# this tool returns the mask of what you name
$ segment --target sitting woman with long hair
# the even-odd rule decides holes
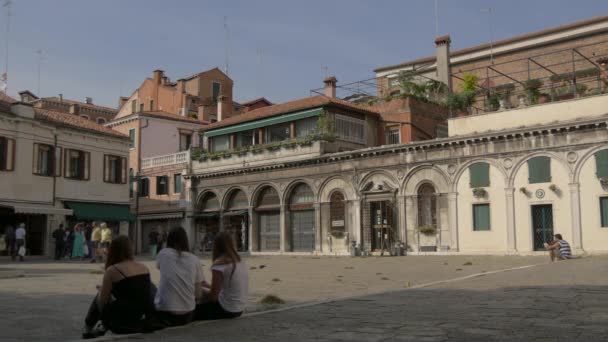
[[[153,289],[148,268],[144,265],[134,260],[133,248],[128,236],[119,236],[110,243],[102,284],[88,311],[85,321],[85,327],[83,333],[83,338],[93,338],[104,334],[107,328],[115,333],[124,333],[143,332],[147,330],[145,322],[153,316],[153,304],[151,294]],[[101,320],[103,327],[95,327]]]
[[[168,326],[175,326],[187,324],[192,320],[197,299],[202,297],[204,278],[199,258],[189,252],[189,244],[186,232],[182,227],[177,227],[170,230],[167,239],[166,245],[156,257],[157,266],[160,271],[160,281],[155,298],[155,304],[158,318]]]
[[[234,240],[232,235],[226,232],[221,232],[214,239],[212,255],[213,265],[211,266],[212,276],[212,281],[210,289],[206,289],[202,303],[196,306],[195,320],[210,320],[232,318],[240,317],[244,310],[248,299],[248,272],[247,267],[238,254],[236,250]]]

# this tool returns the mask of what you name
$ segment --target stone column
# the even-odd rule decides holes
[[[397,198],[397,209],[396,211],[398,216],[396,221],[398,226],[398,238],[402,243],[407,243],[406,224],[406,206],[405,201],[406,203],[405,197],[400,194]]]
[[[321,207],[320,203],[316,202],[313,204],[314,212],[314,218],[315,240],[315,251],[318,252],[322,252],[323,248],[322,247],[323,240],[322,239],[321,214]]]
[[[583,252],[581,222],[580,194],[580,183],[569,183],[570,197],[571,206],[572,234],[572,246],[575,252],[579,253]]]
[[[349,233],[350,241],[356,241],[357,244],[361,245],[362,239],[361,230],[362,232],[361,211],[361,200],[352,200],[352,207],[353,223]]]
[[[507,249],[508,253],[517,253],[516,238],[515,210],[514,198],[515,188],[511,187],[509,188],[505,188],[506,204],[506,214],[507,222],[506,220],[507,236]]]
[[[287,205],[282,204],[280,210],[280,252],[284,252],[288,251],[289,247],[288,240],[288,230]]]
[[[459,251],[458,228],[458,213],[457,198],[458,192],[452,192],[448,194],[448,220],[450,232],[450,251]]]
[[[248,232],[247,231],[248,237],[248,251],[250,252],[254,251],[254,247],[252,246],[257,246],[258,244],[258,236],[253,234],[254,230],[258,231],[257,230],[257,222],[254,222],[254,207],[249,207],[248,210],[248,218],[247,222]]]

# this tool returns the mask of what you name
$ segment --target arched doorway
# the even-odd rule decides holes
[[[280,199],[278,193],[274,188],[267,186],[261,190],[255,205],[254,215],[256,215],[257,223],[257,232],[256,236],[257,240],[257,251],[280,251]]]
[[[423,251],[436,251],[437,247],[437,240],[436,236],[437,228],[437,198],[434,186],[428,183],[425,183],[420,186],[417,193],[418,223],[418,235],[420,250]]]
[[[215,236],[219,231],[219,215],[220,205],[217,197],[213,192],[208,192],[203,195],[197,204],[197,211],[194,215],[195,219],[194,221],[197,246],[202,252],[211,251],[212,246]]]
[[[301,183],[292,190],[289,200],[290,241],[291,251],[310,252],[314,251],[315,245],[315,229],[314,224],[315,220],[314,201],[314,194],[312,190],[307,184]]]
[[[330,232],[332,236],[337,237],[341,235],[343,237],[347,231],[346,222],[346,217],[345,198],[342,192],[338,191],[334,191],[330,197],[330,224],[331,230]]]
[[[246,194],[241,190],[234,190],[230,195],[226,207],[226,211],[223,212],[223,230],[230,232],[234,237],[236,245],[238,251],[246,251],[248,248],[248,213],[249,203]]]

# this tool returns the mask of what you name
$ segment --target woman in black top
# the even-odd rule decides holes
[[[149,271],[145,265],[134,261],[133,250],[130,240],[125,236],[119,236],[112,241],[109,249],[103,281],[98,293],[90,306],[85,322],[85,327],[83,333],[83,338],[93,338],[104,334],[107,328],[115,333],[131,333],[149,330],[149,320],[152,316],[154,307],[151,294],[156,290],[151,283]],[[104,324],[102,328],[94,328],[100,320]]]

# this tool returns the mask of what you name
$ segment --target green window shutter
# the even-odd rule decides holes
[[[485,231],[490,230],[490,208],[489,204],[473,204],[473,231]]]
[[[476,163],[469,166],[470,176],[470,188],[486,187],[490,186],[489,167],[490,167],[488,163]]]
[[[596,174],[598,178],[607,177],[608,177],[608,149],[604,149],[606,150],[602,150],[595,153],[596,165]]]
[[[175,174],[174,177],[174,193],[181,193],[182,191],[182,178],[181,174]]]
[[[529,180],[529,184],[538,183],[544,183],[551,182],[551,162],[550,157],[540,156],[528,160]]]
[[[601,197],[600,200],[600,206],[601,222],[601,226],[604,227],[608,227],[608,197]]]

